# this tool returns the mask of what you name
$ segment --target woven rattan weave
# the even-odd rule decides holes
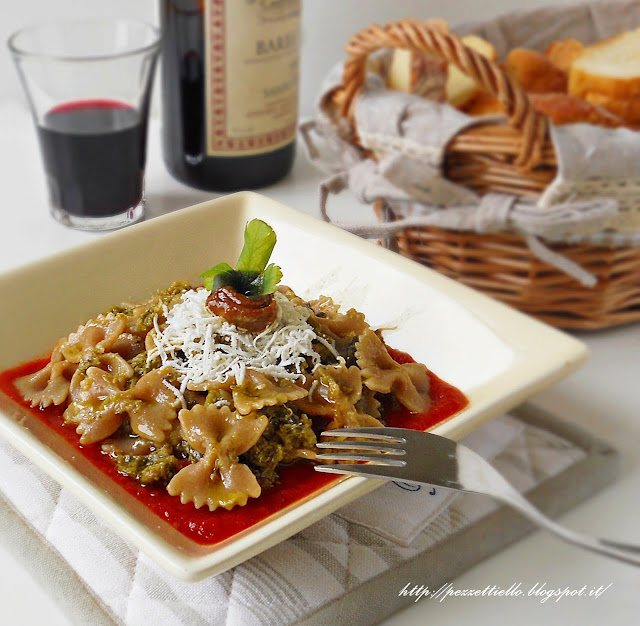
[[[586,287],[561,271],[541,261],[532,253],[523,237],[509,232],[485,234],[422,227],[406,229],[395,238],[395,246],[400,253],[488,294],[555,326],[570,329],[598,329],[640,320],[640,247],[581,244],[562,244],[547,242],[548,247],[568,257],[598,278],[596,287]],[[383,27],[372,26],[354,35],[347,45],[342,85],[332,96],[337,115],[352,123],[355,102],[364,85],[369,54],[383,48],[402,48],[433,54],[455,65],[478,82],[485,90],[499,99],[507,114],[502,120],[495,118],[462,131],[447,146],[444,168],[446,177],[481,194],[497,192],[535,198],[543,192],[556,175],[557,167],[554,148],[549,136],[549,119],[533,108],[526,93],[495,63],[464,45],[458,37],[426,22],[407,19]],[[352,124],[348,141],[359,147],[357,132]],[[393,206],[385,212],[393,220]],[[368,158],[376,157],[363,149]]]

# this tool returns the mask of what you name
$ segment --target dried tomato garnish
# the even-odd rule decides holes
[[[209,310],[214,314],[222,317],[231,324],[251,332],[261,332],[276,320],[278,312],[278,306],[272,294],[263,295],[256,298],[250,298],[237,292],[229,287],[223,287],[211,293],[207,299],[206,304]]]

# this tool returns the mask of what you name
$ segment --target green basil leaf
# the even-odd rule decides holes
[[[234,269],[227,263],[222,262],[214,266],[208,270],[200,274],[200,277],[205,279],[204,284],[205,288],[211,291],[213,290],[214,280],[218,275],[223,273],[228,272]]]
[[[278,283],[282,278],[282,272],[280,267],[274,264],[270,264],[265,269],[262,275],[262,294],[270,294],[274,292]]]
[[[276,235],[272,228],[264,222],[255,218],[246,225],[244,233],[244,245],[235,269],[226,263],[219,263],[200,275],[204,280],[204,287],[210,291],[215,291],[223,287],[230,287],[238,293],[251,298],[258,298],[262,295],[273,293],[282,276],[281,268],[274,264],[267,265],[276,242]]]
[[[271,227],[261,220],[254,219],[249,222],[245,228],[244,237],[244,246],[236,264],[236,271],[256,272],[261,273],[265,268],[268,262],[276,242],[276,235]]]

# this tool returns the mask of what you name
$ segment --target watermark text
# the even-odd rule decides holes
[[[597,599],[609,589],[613,583],[596,586],[584,585],[580,587],[551,587],[545,582],[538,582],[529,588],[524,588],[521,582],[515,582],[507,588],[495,585],[488,585],[483,588],[457,588],[451,583],[446,583],[437,589],[424,585],[415,584],[408,582],[397,594],[402,597],[412,597],[415,603],[425,598],[442,602],[447,598],[462,597],[518,597],[535,598],[542,604],[551,601],[558,602],[564,598],[577,597]]]

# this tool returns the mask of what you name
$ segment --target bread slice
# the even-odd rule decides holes
[[[445,97],[445,84],[447,73],[447,63],[435,56],[425,53],[396,48],[393,52],[387,75],[387,88],[414,94],[433,100],[442,101]],[[449,28],[447,22],[441,19],[432,19],[425,22],[430,28],[443,33],[449,33]]]
[[[414,94],[437,101],[443,101],[445,97],[445,87],[447,72],[447,63],[432,55],[398,48],[394,49],[387,78],[387,88]]]
[[[609,99],[622,102],[640,98],[640,29],[625,32],[597,43],[586,48],[583,52],[572,64],[570,69],[568,90],[571,95],[591,100],[587,94],[599,94]]]
[[[452,106],[460,108],[463,107],[472,100],[472,98],[482,91],[482,87],[453,64],[449,64],[446,86],[446,96],[448,101]],[[480,37],[475,35],[469,35],[462,38],[462,42],[468,47],[478,52],[492,61],[497,61],[497,52],[495,48],[491,43]]]

